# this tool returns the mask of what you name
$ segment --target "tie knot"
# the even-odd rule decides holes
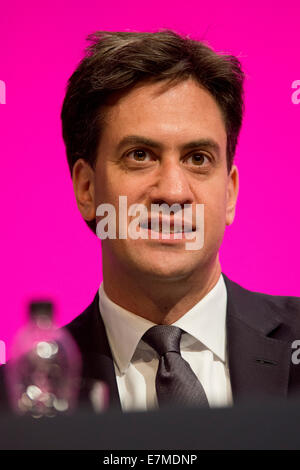
[[[161,356],[169,352],[175,352],[180,353],[180,342],[182,331],[179,327],[168,325],[156,325],[158,326],[151,327],[144,335],[142,339],[155,350]]]

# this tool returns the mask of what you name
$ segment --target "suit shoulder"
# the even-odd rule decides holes
[[[233,292],[237,295],[242,295],[250,298],[256,297],[256,299],[281,306],[285,306],[291,309],[300,309],[300,297],[294,296],[274,295],[248,289],[233,281],[223,274],[223,275],[227,289],[229,288]]]
[[[70,322],[63,326],[73,337],[81,350],[86,350],[90,348],[91,338],[94,337],[94,332],[95,328],[98,323],[97,319],[100,320],[100,314],[98,315],[99,307],[98,309],[99,296],[97,292],[93,300],[83,312],[77,316]]]
[[[250,317],[254,319],[254,322],[269,318],[276,318],[290,329],[300,335],[300,297],[294,296],[274,295],[250,290],[240,285],[223,275],[225,282],[228,294],[231,299],[237,307],[239,313],[239,317],[245,320],[251,322]]]
[[[80,328],[87,324],[92,313],[96,302],[97,302],[98,297],[98,293],[97,292],[92,302],[88,305],[84,311],[75,317],[75,318],[65,325],[62,327],[71,331],[72,330]]]
[[[294,296],[274,295],[260,292],[252,291],[249,290],[248,292],[256,295],[257,297],[258,298],[263,300],[268,303],[283,309],[286,311],[290,311],[292,312],[294,311],[300,313],[300,297],[296,296]]]

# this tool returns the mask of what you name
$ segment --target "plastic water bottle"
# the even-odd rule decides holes
[[[59,413],[63,413],[71,411],[76,407],[80,384],[81,358],[77,345],[71,335],[64,329],[56,327],[53,320],[53,302],[31,302],[29,308],[29,320],[27,325],[18,332],[12,345],[11,358],[6,365],[6,379],[9,397],[14,411],[20,414],[29,414],[36,418],[44,416],[52,417]]]

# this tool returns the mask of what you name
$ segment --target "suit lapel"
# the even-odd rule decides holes
[[[259,399],[266,396],[283,397],[287,395],[291,354],[291,345],[287,342],[282,341],[275,338],[275,332],[281,328],[282,321],[280,317],[280,310],[276,307],[276,303],[267,302],[263,295],[247,291],[230,280],[223,274],[227,290],[227,338],[229,369],[234,403],[251,399]]]

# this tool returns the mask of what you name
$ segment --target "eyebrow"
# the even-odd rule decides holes
[[[143,136],[133,135],[128,135],[123,138],[119,143],[117,147],[118,152],[122,148],[127,145],[145,145],[153,148],[162,149],[163,145],[157,141]],[[219,144],[214,140],[210,138],[201,138],[189,142],[181,146],[181,149],[185,150],[189,150],[195,148],[200,147],[212,150],[219,156],[221,151]]]

